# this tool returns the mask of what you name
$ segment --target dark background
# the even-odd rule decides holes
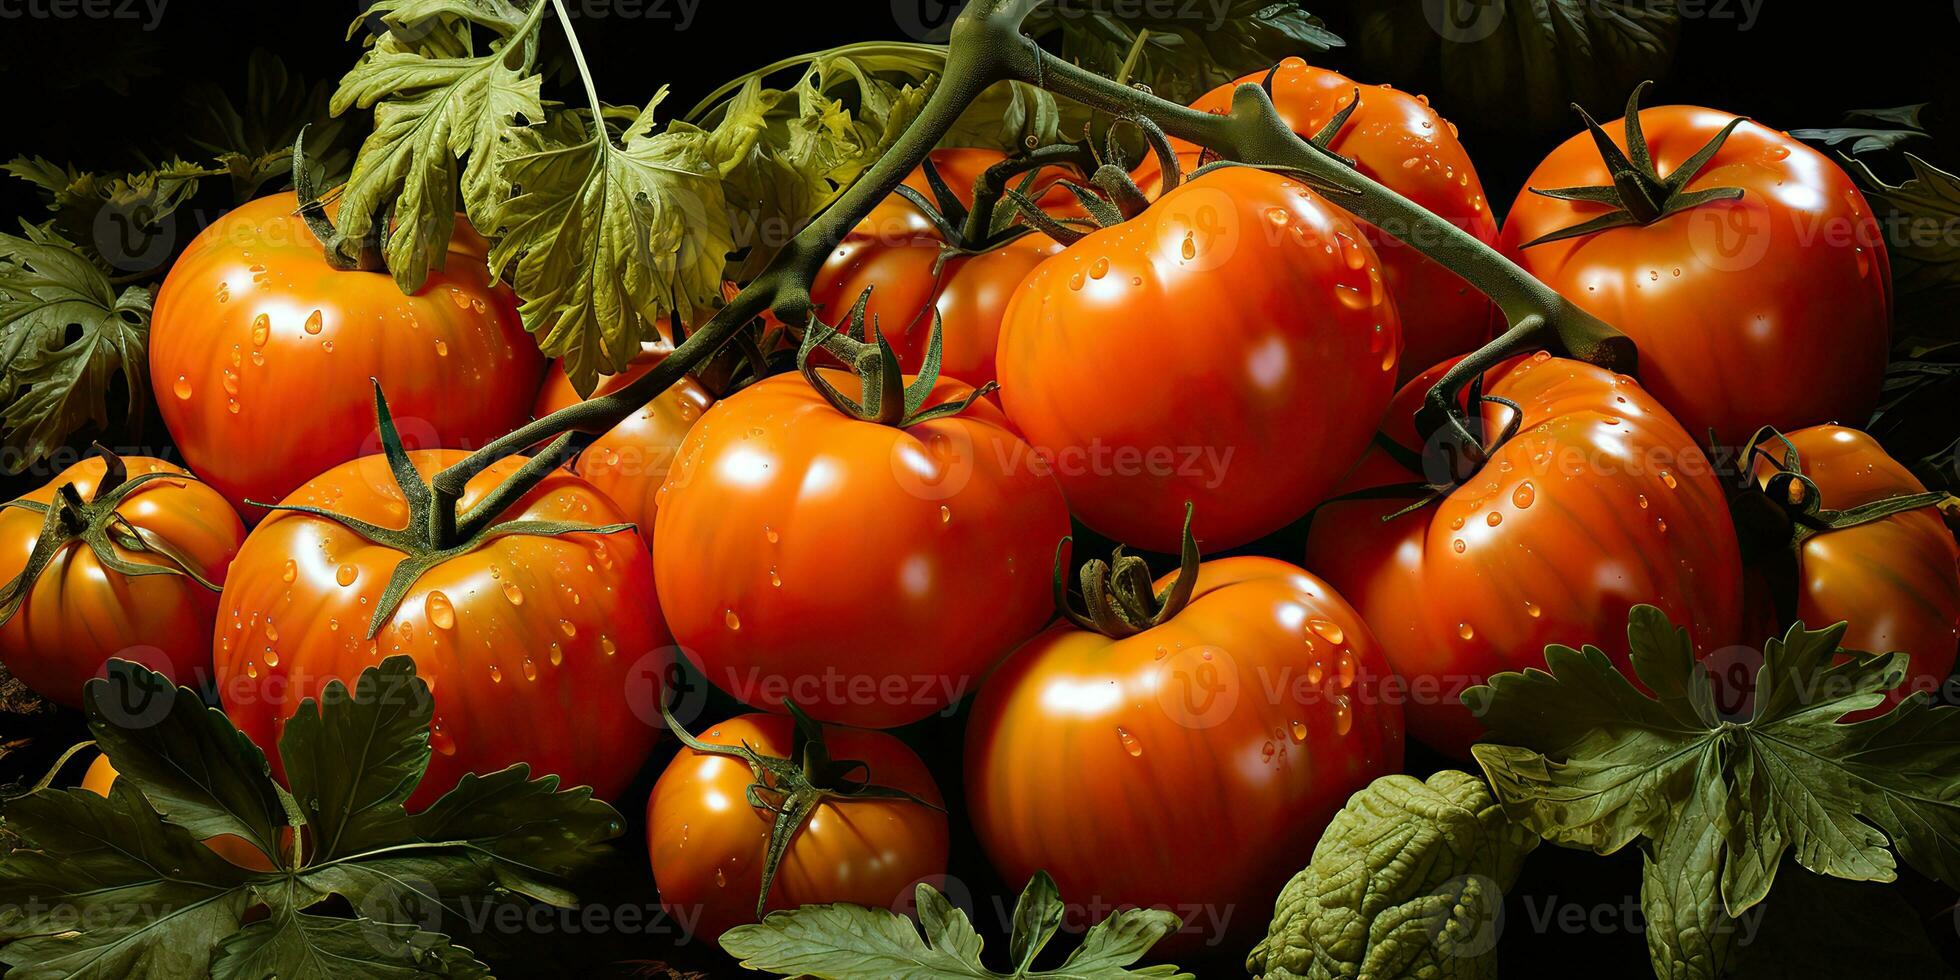
[[[179,132],[197,105],[190,93],[199,82],[240,89],[249,51],[264,46],[308,79],[332,81],[353,62],[359,48],[342,39],[357,10],[355,0],[230,4],[172,0],[150,31],[141,20],[21,18],[28,0],[0,0],[0,69],[7,112],[0,120],[0,159],[31,153],[90,169],[128,170],[183,146]],[[1846,110],[1931,101],[1926,123],[1937,138],[1915,149],[1951,170],[1960,160],[1949,121],[1960,108],[1960,8],[1947,0],[1838,5],[1766,0],[1746,30],[1738,0],[1685,4],[1682,43],[1648,103],[1689,102],[1729,110],[1783,129],[1835,125]],[[902,37],[889,3],[877,0],[822,5],[702,0],[686,30],[678,30],[672,3],[646,1],[639,16],[610,16],[580,24],[600,93],[617,102],[641,103],[664,83],[674,87],[667,107],[678,114],[721,81],[781,57],[863,39]],[[1628,901],[1638,890],[1638,855],[1601,859],[1544,848],[1510,899],[1502,945],[1505,975],[1579,972],[1598,978],[1652,976]],[[1797,959],[1793,975],[1884,976],[1888,959],[1928,940],[1952,963],[1960,962],[1951,892],[1910,877],[1898,887],[1850,886],[1852,918],[1807,926],[1796,906],[1813,904],[1783,881],[1762,941],[1795,948],[1822,934],[1830,941]],[[738,973],[725,959],[674,946],[670,936],[615,932],[596,936],[564,932],[541,936],[504,936],[471,942],[508,976],[535,972],[665,976],[643,961],[664,961],[719,976]],[[958,752],[963,716],[926,722],[903,733],[941,776],[955,825],[953,872],[974,896],[978,923],[997,952],[1004,944],[992,896],[1011,898],[1013,887],[994,879],[959,817]],[[1509,202],[1538,158],[1577,129],[1575,125],[1522,134],[1504,120],[1453,113],[1450,92],[1430,89],[1432,103],[1459,125],[1493,203]],[[632,824],[620,846],[619,867],[580,888],[589,902],[652,903],[637,803],[672,750],[661,751],[621,808]],[[0,739],[39,733],[45,745],[0,762],[0,779],[33,778],[62,745],[85,737],[76,719],[63,715],[33,720],[0,717]],[[26,184],[0,176],[0,221],[42,217],[39,202]],[[1188,965],[1204,976],[1240,975],[1240,950]],[[1338,0],[1311,8],[1344,37],[1354,37],[1349,9]],[[1283,535],[1260,550],[1298,560],[1296,536]],[[1576,928],[1543,919],[1547,908],[1584,918]],[[1354,65],[1353,55],[1338,51],[1317,60],[1339,68]],[[27,480],[0,478],[0,491],[11,497]],[[1411,769],[1434,769],[1442,761],[1416,754]],[[1618,116],[1618,105],[1591,106],[1602,119]],[[737,706],[718,698],[709,710],[733,714]],[[1410,79],[1362,78],[1410,86]]]

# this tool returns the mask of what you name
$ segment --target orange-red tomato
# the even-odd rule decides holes
[[[647,806],[647,842],[652,869],[664,910],[697,940],[711,942],[732,926],[754,921],[767,845],[777,815],[747,804],[747,788],[757,779],[748,765],[737,759],[683,748],[658,779]],[[887,909],[907,898],[920,880],[937,885],[947,866],[948,830],[945,812],[906,800],[830,798],[815,807],[783,856],[769,895],[768,910],[837,902]],[[903,742],[881,732],[831,728],[825,736],[833,758],[863,761],[867,767],[854,775],[942,806],[941,794],[926,767]],[[792,747],[792,721],[783,715],[748,714],[720,723],[699,737],[706,743],[734,746],[746,743],[765,756],[788,757]]]
[[[1543,666],[1547,644],[1598,645],[1625,669],[1627,615],[1634,604],[1653,604],[1689,630],[1699,656],[1736,641],[1742,610],[1739,548],[1722,487],[1696,441],[1633,379],[1542,352],[1508,362],[1485,374],[1485,394],[1512,400],[1524,409],[1517,435],[1497,447],[1478,471],[1436,503],[1383,523],[1409,499],[1355,500],[1327,504],[1314,516],[1304,563],[1342,591],[1373,628],[1391,663],[1409,684],[1410,733],[1432,748],[1464,759],[1483,729],[1458,697],[1494,673]],[[1405,446],[1417,445],[1409,417],[1444,368],[1439,366],[1407,385],[1390,411],[1387,436]],[[1348,490],[1422,480],[1375,448],[1350,477]],[[1488,402],[1482,412],[1486,432],[1501,432],[1511,410]]]
[[[1916,691],[1935,691],[1951,674],[1960,640],[1960,549],[1935,508],[1927,506],[1866,523],[1811,535],[1800,544],[1795,615],[1812,630],[1848,621],[1842,647],[1876,653],[1903,651],[1911,655],[1908,682],[1891,696],[1892,703]],[[1789,432],[1785,437],[1799,453],[1801,472],[1817,485],[1823,508],[1840,511],[1887,499],[1924,493],[1925,486],[1865,433],[1833,424]],[[1756,476],[1765,483],[1777,471],[1768,461],[1757,459]],[[1773,438],[1761,444],[1764,450],[1781,459],[1785,446]]]
[[[1013,298],[1002,326],[998,356],[1002,403],[1014,424],[1051,464],[1078,519],[1110,538],[1157,551],[1176,551],[1186,501],[1196,504],[1197,537],[1211,549],[1231,548],[1283,527],[1327,495],[1366,446],[1393,392],[1401,345],[1399,323],[1377,259],[1353,220],[1292,179],[1248,168],[1227,168],[1182,184],[1135,219],[1093,233],[1037,267]]]
[[[1431,108],[1426,98],[1382,85],[1365,85],[1331,69],[1313,66],[1299,58],[1286,58],[1272,76],[1271,98],[1281,118],[1302,138],[1312,138],[1359,95],[1359,104],[1328,144],[1332,152],[1351,158],[1357,170],[1488,244],[1497,242],[1499,231],[1472,160],[1457,138],[1456,128]],[[1439,360],[1470,351],[1489,339],[1494,309],[1489,300],[1448,269],[1427,258],[1397,237],[1362,221],[1361,227],[1380,259],[1383,274],[1401,320],[1404,343],[1401,374],[1405,379]],[[1223,114],[1230,111],[1234,91],[1240,84],[1261,82],[1267,74],[1260,71],[1218,88],[1192,103],[1193,108]],[[1197,145],[1172,141],[1187,172],[1207,159]],[[1155,158],[1145,161],[1146,179],[1160,180]],[[1422,228],[1393,229],[1406,236],[1422,234]]]
[[[1039,234],[1028,234],[1005,245],[974,254],[945,254],[945,244],[934,237],[886,238],[856,235],[847,238],[824,264],[813,286],[812,298],[820,307],[819,316],[839,329],[861,293],[874,286],[865,314],[898,354],[904,370],[916,373],[923,363],[936,312],[942,321],[942,374],[978,386],[998,379],[995,358],[1001,322],[1015,290],[1044,259],[1061,251],[1060,244]]]
[[[273,502],[332,466],[378,450],[370,378],[383,384],[404,438],[413,446],[475,448],[524,422],[543,371],[543,360],[520,322],[514,294],[490,275],[485,262],[486,245],[459,220],[445,263],[414,296],[404,296],[385,273],[334,270],[325,260],[323,249],[298,215],[295,195],[285,192],[248,202],[200,233],[177,261],[159,292],[150,333],[150,373],[164,420],[189,465],[254,522],[264,514],[243,501]]]
[[[706,388],[692,377],[684,376],[642,408],[590,443],[575,464],[575,472],[607,495],[636,526],[643,539],[651,546],[658,492],[687,432],[714,401]],[[672,351],[672,345],[659,341],[642,344],[642,350],[622,372],[602,379],[591,395],[596,398],[618,390],[648,372]],[[547,376],[534,413],[539,418],[582,401],[559,363],[554,363]]]
[[[111,658],[131,659],[180,683],[199,684],[210,669],[211,634],[219,596],[184,574],[127,576],[104,567],[90,548],[78,541],[69,543],[40,573],[15,615],[0,626],[0,656],[14,676],[46,698],[71,707],[81,707],[83,685]],[[158,478],[132,488],[115,509],[125,520],[157,537],[191,561],[206,580],[221,585],[246,533],[237,515],[218,492],[175,465],[154,458],[132,456],[123,458],[129,477],[158,472],[182,475],[182,479]],[[21,574],[45,522],[45,515],[20,508],[0,508],[0,583]],[[50,483],[17,499],[49,505],[63,484],[73,484],[83,501],[94,501],[105,473],[106,461],[94,456],[68,467]],[[155,553],[131,551],[111,543],[119,556],[135,564],[175,566]]]
[[[965,765],[969,811],[989,857],[1007,879],[1018,881],[1046,869],[1071,901],[1092,909],[1137,906],[1236,910],[1233,926],[1264,928],[1247,910],[1268,909],[1290,875],[1311,856],[1319,830],[1356,790],[1403,765],[1402,712],[1383,653],[1360,616],[1329,585],[1293,566],[1268,558],[1236,557],[1203,563],[1190,603],[1162,624],[1119,641],[1060,622],[1016,651],[984,685],[969,721]],[[1205,932],[1202,920],[1187,924],[1187,942]]]
[[[637,772],[658,738],[659,681],[672,663],[671,643],[654,598],[651,561],[641,541],[628,531],[540,536],[520,533],[485,539],[474,549],[448,558],[421,575],[373,640],[367,637],[370,618],[403,552],[364,539],[336,521],[299,512],[279,511],[267,518],[244,543],[223,596],[215,655],[220,694],[227,715],[275,761],[278,735],[303,698],[318,696],[330,680],[350,683],[386,655],[408,654],[434,694],[431,765],[409,806],[426,806],[467,772],[488,772],[529,761],[535,774],[558,774],[566,786],[590,785],[599,798],[614,798]],[[303,485],[286,503],[322,507],[390,529],[405,526],[408,510],[383,456],[371,456],[336,467]],[[608,525],[623,520],[613,503],[582,479],[561,471],[548,476],[501,518]],[[471,478],[460,501],[467,510],[523,462],[512,457]],[[409,454],[424,477],[464,458],[459,450],[429,450]]]
[[[263,852],[244,838],[229,833],[205,839],[204,844],[219,856],[234,864],[254,871],[267,872],[274,870],[274,865]],[[106,754],[98,754],[85,772],[80,788],[107,798],[119,774]]]
[[[1053,612],[1049,573],[1057,541],[1070,529],[1061,493],[993,406],[981,400],[955,416],[899,428],[850,418],[831,405],[798,373],[769,378],[716,403],[691,431],[667,479],[656,515],[654,557],[662,607],[683,650],[710,681],[749,705],[774,709],[787,697],[819,720],[879,729],[916,721],[962,698],[1001,657],[1041,627]],[[959,399],[972,389],[942,378],[925,401],[928,406]],[[856,391],[856,380],[843,372],[825,374],[843,391]]]
[[[1787,431],[1824,422],[1862,423],[1876,404],[1890,343],[1890,273],[1885,248],[1871,210],[1845,172],[1824,155],[1781,132],[1744,120],[1685,189],[1741,188],[1740,200],[1705,202],[1648,224],[1627,226],[1525,248],[1521,244],[1606,213],[1603,205],[1563,201],[1529,190],[1609,183],[1608,171],[1591,136],[1581,132],[1553,151],[1534,171],[1506,219],[1501,243],[1524,268],[1595,315],[1628,334],[1639,346],[1641,381],[1698,440],[1713,429],[1723,445],[1738,445],[1765,424]],[[1737,117],[1729,113],[1686,105],[1642,109],[1639,118],[1658,171],[1669,175]],[[1603,127],[1624,150],[1623,120]]]

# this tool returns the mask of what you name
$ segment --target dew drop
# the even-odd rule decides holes
[[[1456,539],[1453,543],[1453,548],[1456,553],[1463,554],[1467,549],[1466,542],[1462,539]]]
[[[732,631],[739,631],[741,627],[739,618],[734,609],[730,608],[725,610],[724,617],[724,621],[727,628]]]
[[[323,311],[316,309],[306,319],[303,326],[305,333],[312,335],[318,335],[323,330]]]
[[[1197,248],[1194,235],[1191,233],[1187,233],[1183,240],[1181,248],[1181,254],[1184,260],[1188,261],[1197,258]]]
[[[548,653],[548,659],[553,666],[558,666],[562,664],[563,660],[563,652],[562,648],[559,644],[554,642],[550,645]]]
[[[502,672],[499,666],[493,664],[489,668],[489,676],[493,683],[500,683],[503,678]]]
[[[1475,634],[1474,628],[1468,622],[1459,623],[1458,634],[1463,640],[1470,640],[1474,638]]]
[[[1092,265],[1089,271],[1090,279],[1099,280],[1103,278],[1107,275],[1109,268],[1109,261],[1105,258],[1098,258]]]
[[[1335,706],[1334,727],[1337,735],[1345,736],[1352,730],[1353,718],[1349,700],[1347,695],[1334,695],[1333,700]]]
[[[1343,643],[1345,638],[1344,633],[1339,625],[1324,618],[1316,617],[1309,619],[1308,624],[1312,631],[1330,642],[1337,645]]]
[[[616,643],[609,637],[601,636],[600,641],[600,648],[603,655],[610,656],[616,654],[618,648]]]
[[[353,564],[341,564],[336,571],[336,581],[341,587],[351,586],[358,576],[358,570]]]
[[[295,581],[297,577],[297,566],[296,561],[292,559],[288,559],[284,564],[281,576],[282,581],[289,584]]]
[[[269,340],[270,329],[269,314],[259,313],[252,322],[251,331],[251,339],[254,346],[262,348]]]
[[[780,540],[778,532],[774,530],[771,526],[765,524],[764,531],[766,540],[771,544],[776,544]]]
[[[442,591],[431,591],[426,598],[424,605],[425,613],[432,624],[440,629],[449,630],[454,628],[456,621],[455,611],[449,598]]]
[[[1663,483],[1669,490],[1677,489],[1678,484],[1676,479],[1671,472],[1663,471],[1659,474]]]
[[[1493,510],[1486,516],[1486,523],[1492,527],[1497,527],[1502,523],[1503,517],[1500,512]]]
[[[558,628],[563,635],[568,638],[575,638],[577,631],[576,625],[569,620],[561,618],[558,623]]]
[[[1140,757],[1143,751],[1141,743],[1125,728],[1118,726],[1116,732],[1120,743],[1126,752],[1133,757]]]
[[[536,664],[528,655],[523,661],[522,666],[522,670],[527,681],[536,681],[538,674],[538,669]]]
[[[949,506],[943,505],[939,508],[941,519],[943,524],[949,524],[952,518],[952,513]]]
[[[1520,509],[1528,508],[1535,502],[1535,491],[1532,484],[1528,481],[1520,484],[1513,492],[1512,499],[1514,506]]]
[[[267,667],[276,667],[279,663],[279,656],[276,650],[268,648],[264,653],[264,660]]]
[[[173,393],[181,400],[187,400],[191,397],[193,392],[191,384],[187,376],[180,374],[173,386]]]
[[[442,357],[447,357],[449,350],[446,341],[438,339],[434,345],[437,356]]]
[[[1527,616],[1534,619],[1542,618],[1542,609],[1536,604],[1527,600],[1524,605]]]
[[[1643,494],[1641,494],[1636,497],[1639,508],[1644,510],[1650,508],[1650,500]]]
[[[1304,743],[1307,738],[1309,733],[1306,724],[1300,720],[1293,720],[1290,727],[1294,742]]]
[[[524,598],[522,590],[514,583],[506,582],[502,589],[504,597],[513,605],[522,605]]]

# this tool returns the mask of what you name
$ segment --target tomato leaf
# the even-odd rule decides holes
[[[91,728],[120,774],[107,800],[83,790],[43,790],[0,803],[0,820],[13,847],[0,862],[0,957],[21,977],[203,976],[226,978],[362,976],[487,976],[470,952],[419,926],[481,902],[509,901],[513,893],[568,907],[577,901],[561,884],[565,875],[605,858],[603,843],[621,832],[620,815],[582,789],[559,792],[556,777],[531,779],[526,765],[466,778],[423,813],[409,815],[401,806],[424,774],[432,698],[409,657],[395,656],[362,672],[351,688],[334,680],[319,699],[304,700],[280,744],[298,799],[276,787],[259,752],[219,712],[206,709],[195,692],[125,661],[116,660],[88,688]],[[302,843],[302,853],[276,852],[280,870],[257,871],[227,862],[198,839],[219,833]],[[323,914],[322,902],[339,895],[354,918]]]
[[[71,433],[91,422],[100,427],[108,423],[108,398],[112,377],[120,372],[128,392],[128,410],[133,416],[145,402],[147,387],[146,345],[152,302],[149,290],[131,286],[118,292],[108,277],[77,246],[47,226],[23,225],[23,236],[0,234],[0,392],[9,399],[0,416],[6,446],[20,454],[22,467],[47,456]]]
[[[1491,741],[1472,748],[1508,816],[1556,844],[1607,853],[1639,841],[1648,863],[1643,891],[1655,968],[1661,976],[1715,976],[1729,958],[1728,937],[1737,918],[1768,896],[1784,853],[1811,872],[1854,881],[1891,881],[1896,875],[1893,853],[1938,881],[1960,881],[1960,708],[1933,707],[1924,692],[1913,695],[1882,716],[1847,725],[1845,716],[1877,707],[1904,678],[1907,654],[1868,655],[1839,649],[1845,625],[1809,632],[1800,624],[1767,644],[1755,684],[1753,716],[1741,723],[1719,719],[1700,692],[1710,683],[1685,636],[1651,606],[1637,606],[1631,613],[1629,635],[1634,670],[1654,695],[1641,694],[1598,649],[1547,648],[1547,670],[1499,674],[1463,696],[1489,728]]]
[[[680,123],[655,136],[653,116],[664,90],[624,129],[617,144],[610,131],[592,126],[590,114],[564,113],[561,125],[525,130],[522,150],[508,159],[506,176],[520,191],[498,210],[500,238],[490,252],[490,265],[500,273],[511,269],[514,288],[525,299],[520,311],[546,355],[565,358],[566,371],[580,392],[592,391],[599,374],[618,372],[639,352],[641,342],[656,335],[654,323],[672,311],[686,320],[719,304],[723,265],[732,247],[720,165],[709,155],[717,146],[703,130]],[[583,140],[571,132],[584,121]]]
[[[408,926],[383,923],[364,918],[347,919],[287,911],[252,924],[224,939],[211,969],[212,980],[260,980],[271,976],[284,980],[340,980],[358,965],[360,975],[377,980],[404,980],[435,975],[453,978],[489,977],[491,972],[465,949],[450,944],[447,937]]]
[[[286,180],[291,174],[292,147],[302,127],[308,127],[307,150],[317,186],[331,186],[343,181],[353,160],[348,119],[331,117],[330,108],[331,87],[323,82],[310,83],[290,71],[279,57],[263,49],[254,49],[247,64],[243,103],[235,101],[223,88],[213,85],[199,86],[188,101],[202,111],[188,125],[188,135],[195,144],[212,155],[220,170],[232,180],[232,200],[240,203],[258,196],[267,183]]]
[[[412,294],[445,259],[459,202],[472,221],[489,228],[509,189],[502,162],[519,127],[542,119],[541,80],[534,70],[537,17],[549,4],[535,4],[531,17],[511,22],[508,4],[456,0],[409,0],[398,4],[377,5],[386,23],[400,28],[376,39],[335,91],[329,108],[336,117],[355,107],[374,109],[374,129],[362,146],[340,198],[334,249],[348,259],[358,258],[363,243],[378,229],[389,228],[383,251],[390,272],[403,292]],[[477,55],[465,17],[499,32],[485,53]]]
[[[1960,336],[1950,312],[1960,297],[1960,245],[1950,231],[1960,225],[1960,176],[1942,169],[1911,153],[1903,154],[1912,176],[1896,185],[1885,182],[1861,160],[1850,161],[1851,170],[1880,216],[1881,226],[1898,231],[1887,238],[1887,253],[1892,265],[1894,291],[1898,298],[1900,330],[1909,343],[1925,345],[1925,338],[1953,339]]]
[[[1342,976],[1496,976],[1495,933],[1505,891],[1514,884],[1524,861],[1538,843],[1537,836],[1506,819],[1482,779],[1446,769],[1424,781],[1405,775],[1386,776],[1354,795],[1323,832],[1310,863],[1281,891],[1267,937],[1250,953],[1248,971],[1271,980]]]
[[[1902,143],[1928,135],[1922,127],[1921,116],[1928,103],[1921,103],[1884,109],[1851,110],[1845,114],[1844,125],[1839,127],[1790,130],[1789,135],[1803,140],[1823,143],[1828,146],[1841,147],[1849,141],[1848,151],[1854,155],[1874,151],[1895,149]]]
[[[1218,86],[1292,56],[1312,55],[1344,46],[1344,41],[1296,3],[1267,0],[1230,0],[1226,3],[1167,5],[1142,17],[1135,5],[1092,2],[1041,5],[1028,17],[1023,29],[1036,38],[1058,35],[1061,56],[1102,75],[1116,77],[1142,36],[1144,41],[1127,81],[1147,85],[1155,94],[1185,105]]]
[[[224,834],[240,835],[270,857],[278,853],[279,831],[287,814],[264,753],[217,709],[205,707],[196,697],[187,697],[165,677],[130,661],[112,660],[105,677],[90,680],[84,687],[84,706],[92,736],[125,778],[136,784],[164,818],[200,840]]]
[[[318,702],[309,698],[287,722],[280,736],[279,751],[293,796],[302,803],[311,832],[315,861],[335,859],[390,840],[401,819],[400,811],[425,773],[430,758],[429,731],[434,705],[426,687],[409,675],[366,671],[357,680],[353,690],[338,682],[329,683]]]
[[[915,895],[925,939],[910,920],[889,910],[843,904],[817,905],[769,914],[761,923],[739,926],[722,935],[719,943],[745,967],[784,976],[811,976],[831,980],[932,980],[942,978],[1097,980],[1126,977],[1191,978],[1170,964],[1130,969],[1156,943],[1181,925],[1177,915],[1162,910],[1129,909],[1116,912],[1089,930],[1081,946],[1053,971],[1033,970],[1030,964],[1060,922],[1064,908],[1050,876],[1038,871],[1016,905],[1011,946],[1017,964],[1012,973],[997,973],[980,964],[982,944],[964,913],[952,907],[940,892],[921,882]]]
[[[163,269],[171,251],[150,248],[152,237],[162,233],[164,223],[196,194],[203,180],[225,174],[225,169],[173,158],[148,171],[114,174],[83,171],[38,157],[22,157],[0,168],[37,186],[46,198],[55,231],[70,241],[93,243],[95,257],[118,271],[146,273]]]
[[[0,904],[9,910],[0,920],[0,959],[12,966],[8,976],[27,978],[79,977],[112,980],[135,976],[202,976],[207,969],[214,943],[237,929],[249,903],[245,888],[251,873],[220,858],[179,825],[163,821],[133,784],[119,781],[106,799],[82,789],[45,790],[6,802],[3,826],[22,843],[0,859]]]
[[[1681,14],[1674,4],[1655,4],[1634,0],[1429,0],[1355,5],[1357,50],[1368,74],[1436,91],[1451,115],[1509,131],[1561,130],[1575,123],[1569,106],[1575,102],[1598,114],[1618,111],[1637,82],[1665,74],[1680,34]]]

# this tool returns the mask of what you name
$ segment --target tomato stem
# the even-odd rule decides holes
[[[1180,569],[1168,587],[1153,594],[1147,562],[1117,547],[1109,561],[1094,558],[1084,564],[1079,576],[1086,612],[1077,612],[1070,603],[1067,590],[1066,557],[1071,538],[1065,536],[1058,545],[1053,576],[1054,599],[1058,612],[1077,627],[1117,639],[1138,634],[1173,619],[1188,603],[1195,588],[1201,557],[1192,529],[1194,503],[1187,501],[1183,527]]]
[[[1453,271],[1495,303],[1513,326],[1507,339],[1522,332],[1573,356],[1627,372],[1634,368],[1634,348],[1630,341],[1452,222],[1442,220],[1396,192],[1360,174],[1342,158],[1298,136],[1279,116],[1268,94],[1256,83],[1239,86],[1229,115],[1216,115],[1182,106],[1090,72],[1038,47],[1020,28],[1040,0],[972,0],[952,24],[943,77],[895,144],[828,208],[794,236],[761,273],[652,370],[607,395],[571,406],[522,426],[434,476],[431,484],[437,501],[456,499],[469,479],[498,460],[569,432],[573,451],[627,417],[716,352],[752,319],[771,309],[792,330],[808,327],[813,307],[809,289],[824,261],[878,202],[891,195],[985,90],[1000,81],[1021,81],[1116,116],[1148,119],[1167,133],[1211,149],[1225,159],[1297,173],[1316,184],[1336,189],[1335,203]],[[574,34],[560,0],[553,0],[568,37]],[[1463,375],[1439,400],[1447,412]],[[579,60],[596,112],[597,98]]]

